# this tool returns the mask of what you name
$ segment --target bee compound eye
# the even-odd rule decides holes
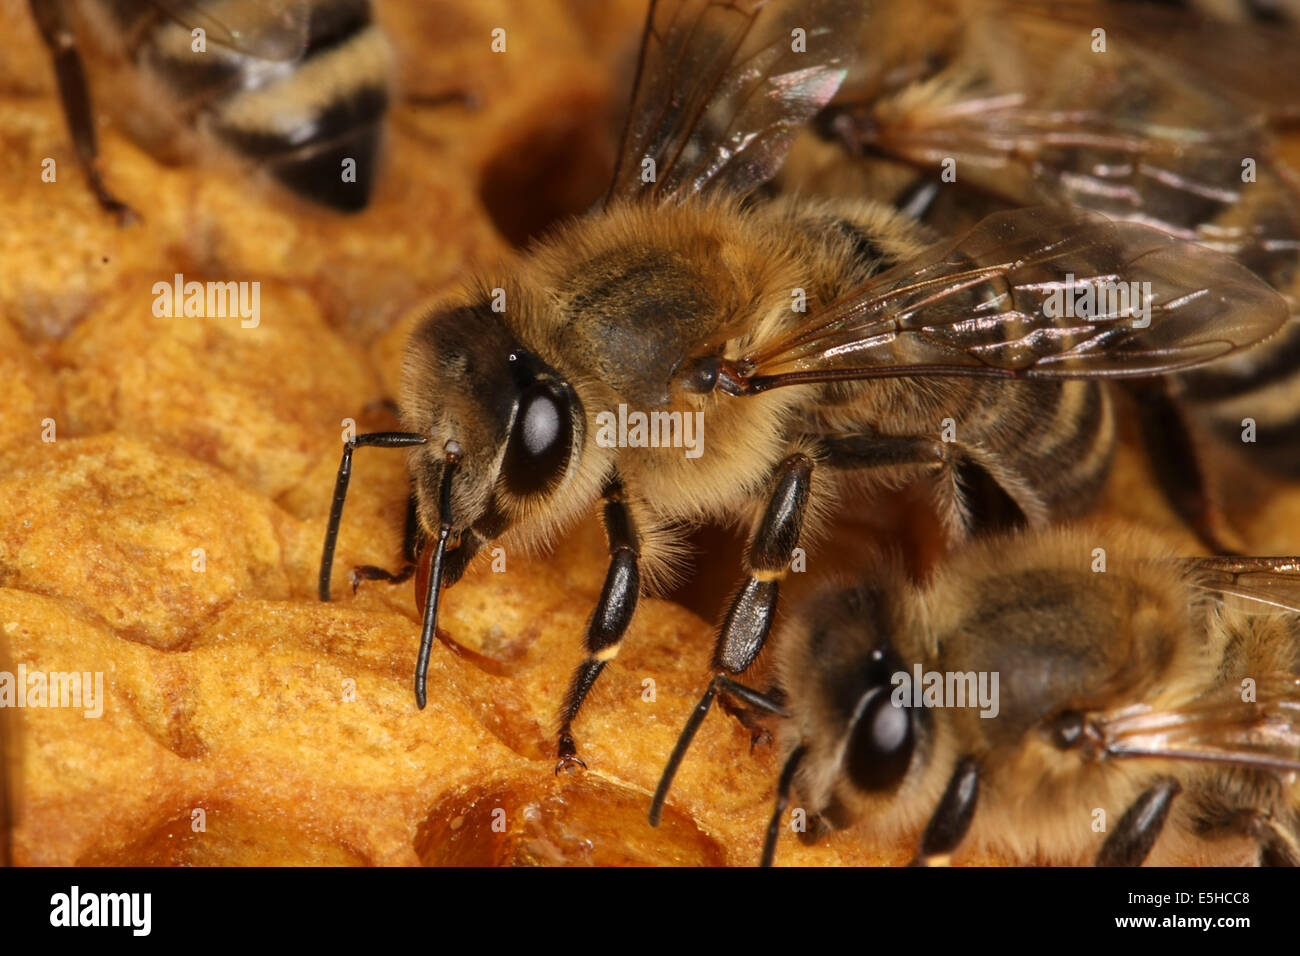
[[[508,490],[517,495],[533,494],[543,490],[559,479],[569,460],[573,440],[572,399],[567,389],[548,381],[538,381],[528,386],[521,396],[507,445],[503,465],[503,474]]]
[[[894,705],[889,687],[878,687],[869,691],[859,707],[850,734],[846,756],[848,774],[855,786],[864,791],[878,791],[892,788],[902,780],[911,762],[915,741],[912,717],[909,708]]]

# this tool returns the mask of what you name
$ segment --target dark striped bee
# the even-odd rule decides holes
[[[572,724],[597,677],[617,653],[643,586],[661,577],[691,523],[716,518],[751,522],[745,578],[722,623],[712,664],[717,675],[745,672],[767,639],[783,578],[808,516],[826,515],[840,491],[857,484],[932,479],[939,508],[953,538],[1015,518],[1040,526],[1088,508],[1105,475],[1115,436],[1106,379],[1157,374],[1223,358],[1275,331],[1287,317],[1285,303],[1260,280],[1226,257],[1151,229],[1074,211],[1041,208],[996,214],[956,241],[939,242],[891,208],[862,202],[742,201],[777,170],[797,128],[830,99],[843,75],[860,5],[850,0],[807,3],[667,0],[651,5],[637,84],[613,183],[602,208],[544,238],[506,276],[481,282],[462,302],[430,314],[410,337],[400,401],[401,432],[359,436],[344,448],[320,572],[320,596],[328,600],[334,547],[356,445],[408,447],[412,489],[405,570],[360,569],[360,577],[403,580],[416,573],[423,620],[415,693],[421,707],[441,588],[459,579],[475,552],[500,537],[523,546],[549,540],[602,500],[611,563],[560,718],[560,768],[578,763]],[[1068,317],[1052,303],[1108,281],[1146,284],[1144,320],[1133,308],[1095,309]],[[654,437],[623,428],[634,412],[649,422]],[[692,455],[685,429],[696,422],[704,443]]]
[[[62,103],[78,159],[102,207],[127,220],[131,210],[105,186],[98,168],[94,113],[82,55],[83,47],[127,74],[112,85],[118,94],[130,88],[130,108],[118,110],[133,134],[161,158],[179,160],[207,154],[214,144],[264,170],[279,183],[312,202],[349,213],[367,205],[375,180],[385,112],[388,106],[392,56],[387,41],[372,20],[369,0],[31,0],[32,12],[53,58]]]
[[[953,854],[982,853],[1025,864],[1300,865],[1300,558],[1170,558],[1166,547],[1142,534],[1057,529],[975,542],[943,564],[924,587],[887,565],[861,584],[811,596],[778,642],[777,682],[785,700],[767,700],[768,708],[786,713],[780,739],[786,758],[762,862],[771,863],[792,790],[797,796],[804,840],[852,825],[864,840],[890,848],[905,840],[918,847],[917,864],[944,864]]]
[[[925,220],[945,231],[994,209],[1043,203],[1069,205],[1152,226],[1232,255],[1289,298],[1293,315],[1300,313],[1300,180],[1276,155],[1273,130],[1300,118],[1300,34],[1286,26],[1249,22],[1224,23],[1206,15],[1148,4],[1075,0],[944,0],[949,17],[905,0],[881,0],[866,22],[873,49],[869,62],[814,125],[855,153],[910,163],[925,172],[916,186],[934,200]],[[1226,535],[1195,448],[1203,432],[1245,451],[1250,464],[1294,478],[1300,471],[1300,319],[1268,343],[1213,368],[1175,376],[1142,390],[1138,408],[1144,435],[1172,504],[1217,545]],[[1253,444],[1242,446],[1246,420],[1258,428]]]

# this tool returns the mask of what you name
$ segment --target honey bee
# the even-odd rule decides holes
[[[131,92],[131,108],[119,110],[132,133],[161,158],[178,161],[210,152],[214,143],[266,172],[271,178],[307,200],[345,213],[360,210],[368,203],[375,180],[384,118],[388,106],[392,56],[389,45],[371,17],[370,0],[31,0],[32,13],[52,57],[62,104],[77,157],[102,208],[124,220],[135,218],[128,206],[107,190],[98,167],[94,113],[82,55],[83,47],[125,74],[110,86]]]
[[[1273,129],[1300,116],[1300,47],[1294,30],[1246,22],[1231,23],[1142,4],[1071,0],[1050,4],[1020,0],[964,0],[946,5],[951,16],[937,16],[928,6],[884,1],[868,18],[870,37],[881,39],[868,67],[815,122],[816,127],[857,154],[885,157],[922,168],[934,204],[926,219],[949,229],[968,203],[980,211],[1049,202],[1097,211],[1113,219],[1140,222],[1232,255],[1290,298],[1292,314],[1300,313],[1300,182],[1276,155]],[[1213,505],[1188,418],[1230,446],[1242,447],[1242,428],[1248,419],[1259,431],[1249,449],[1251,463],[1283,476],[1300,477],[1300,362],[1300,319],[1265,345],[1219,366],[1166,378],[1160,385],[1142,389],[1138,417],[1173,506],[1220,546],[1226,533]]]
[[[780,713],[785,760],[762,863],[771,864],[784,809],[795,792],[808,819],[804,840],[854,824],[865,839],[888,847],[906,839],[918,847],[915,863],[942,864],[957,853],[991,854],[1020,863],[1127,865],[1162,863],[1300,865],[1300,558],[1170,558],[1167,548],[1133,531],[1098,535],[1059,528],[970,543],[920,586],[888,563],[864,583],[811,596],[777,643],[776,679],[784,699],[746,692]]]
[[[558,770],[579,765],[572,723],[598,675],[615,658],[642,591],[661,581],[689,525],[709,519],[751,522],[745,577],[721,625],[712,662],[716,675],[745,672],[767,638],[792,551],[848,484],[933,478],[937,503],[954,539],[1010,520],[1044,525],[1087,508],[1105,474],[1115,436],[1106,378],[1149,376],[1222,358],[1274,332],[1287,317],[1283,300],[1239,263],[1149,228],[1066,209],[1038,208],[999,213],[954,242],[940,242],[892,208],[863,202],[741,201],[776,171],[797,129],[830,99],[845,70],[858,4],[850,0],[799,3],[667,0],[651,4],[637,83],[613,182],[601,209],[546,236],[504,277],[484,280],[461,303],[434,311],[412,332],[399,402],[403,431],[362,435],[345,444],[323,549],[318,593],[328,601],[333,555],[356,446],[406,447],[411,478],[404,570],[357,569],[354,579],[415,580],[423,620],[414,689],[421,708],[441,589],[459,580],[473,555],[491,541],[526,546],[549,540],[601,501],[610,565],[561,714]],[[1050,303],[1098,280],[1149,283],[1145,321],[1123,307],[1066,319]],[[690,453],[687,424],[707,424],[707,445]],[[637,413],[654,433],[627,426]]]

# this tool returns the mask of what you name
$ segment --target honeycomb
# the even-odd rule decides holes
[[[360,449],[335,566],[333,603],[316,601],[316,570],[346,418],[362,431],[396,426],[382,401],[396,394],[402,343],[421,312],[559,217],[582,210],[603,188],[628,62],[644,12],[640,0],[511,3],[506,0],[379,0],[377,8],[397,47],[401,87],[413,95],[394,109],[383,175],[373,204],[357,217],[333,216],[208,164],[164,166],[109,122],[100,127],[106,180],[143,218],[122,228],[98,209],[75,163],[44,51],[22,0],[0,0],[0,380],[0,633],[12,669],[102,674],[102,716],[57,706],[6,710],[14,808],[13,860],[20,865],[412,865],[585,864],[751,865],[759,859],[778,759],[733,720],[711,714],[678,777],[663,825],[650,829],[645,811],[668,751],[704,686],[716,612],[736,563],[696,580],[692,599],[643,599],[621,655],[596,687],[576,727],[587,771],[554,775],[555,715],[605,572],[606,548],[594,514],[548,555],[507,554],[503,570],[481,561],[445,597],[440,627],[493,664],[435,645],[423,712],[410,691],[419,625],[410,586],[345,584],[349,566],[398,564],[407,483],[401,454]],[[152,287],[174,277],[261,281],[261,323],[154,316]],[[1155,492],[1139,455],[1123,452],[1104,510],[1159,528],[1192,547]],[[809,847],[783,839],[778,860],[793,865],[904,863],[910,847],[866,847],[848,831]],[[1243,528],[1258,552],[1286,549],[1286,529],[1300,526],[1300,496],[1252,499]],[[488,37],[494,26],[508,29],[508,53],[492,54]],[[469,93],[462,101],[429,105],[448,89]],[[41,181],[44,159],[57,162],[57,181]],[[826,561],[851,566],[833,542]]]

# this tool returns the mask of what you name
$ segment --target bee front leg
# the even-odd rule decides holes
[[[1145,859],[1164,826],[1173,800],[1181,791],[1181,785],[1174,779],[1165,779],[1155,784],[1142,793],[1126,811],[1115,830],[1108,835],[1095,861],[1095,866],[1139,866]]]
[[[112,195],[105,186],[98,168],[98,151],[92,103],[82,60],[76,45],[76,36],[68,17],[66,4],[49,0],[30,0],[33,17],[52,58],[62,106],[78,160],[101,207],[116,217],[122,226],[140,218],[130,207]]]
[[[605,486],[603,520],[609,545],[610,562],[602,592],[587,628],[585,643],[588,656],[575,671],[566,695],[558,738],[558,758],[556,773],[577,766],[586,766],[578,756],[571,728],[588,693],[607,663],[616,657],[622,640],[635,612],[640,590],[639,556],[640,538],[631,512],[623,498],[623,486],[616,476]]]
[[[976,758],[968,756],[958,762],[938,806],[932,815],[923,834],[918,852],[911,865],[916,866],[942,866],[947,864],[951,855],[966,836],[976,808],[979,790],[980,765]]]

